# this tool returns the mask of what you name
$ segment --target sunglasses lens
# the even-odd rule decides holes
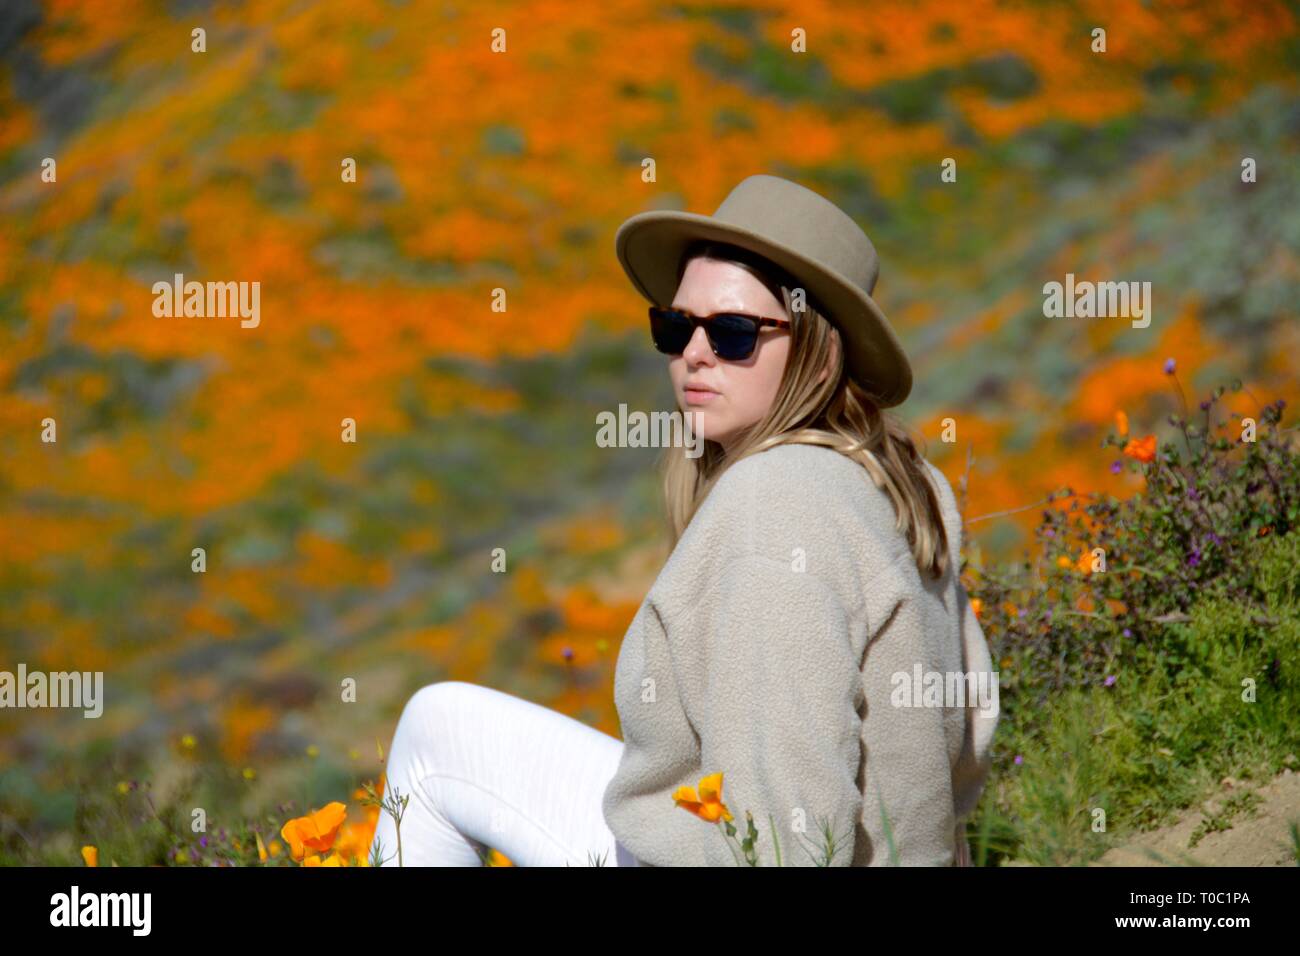
[[[650,312],[651,331],[654,344],[659,351],[671,355],[680,354],[689,343],[694,327],[682,313],[671,310],[655,309]]]
[[[730,360],[739,360],[747,358],[753,351],[757,340],[758,326],[750,317],[744,315],[723,313],[714,317],[713,321],[706,324],[706,330],[719,357]]]

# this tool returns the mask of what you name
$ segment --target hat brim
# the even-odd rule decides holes
[[[688,244],[700,239],[715,239],[757,252],[800,279],[810,298],[824,310],[825,317],[839,329],[850,375],[875,395],[883,408],[901,404],[911,391],[912,379],[910,364],[882,310],[864,290],[830,268],[760,234],[696,213],[657,209],[637,214],[623,221],[615,236],[616,256],[633,285],[652,305],[669,306],[677,292],[677,267]]]

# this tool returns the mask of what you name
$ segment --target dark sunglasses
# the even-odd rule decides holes
[[[674,355],[682,353],[694,334],[695,327],[702,324],[715,355],[726,360],[744,360],[754,352],[761,327],[789,328],[791,323],[789,319],[771,318],[735,312],[720,312],[705,316],[697,316],[684,309],[650,306],[649,313],[652,337],[655,347],[664,354]]]

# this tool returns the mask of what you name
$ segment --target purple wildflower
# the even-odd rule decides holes
[[[573,658],[573,652],[571,647],[566,645],[562,650],[562,655],[566,661],[571,661]]]
[[[1122,632],[1123,636],[1127,638],[1131,637],[1132,635],[1131,629],[1125,627]]]
[[[1104,681],[1104,686],[1109,687],[1113,685],[1116,681],[1115,675],[1108,675]]]
[[[1188,556],[1186,562],[1189,567],[1195,567],[1200,563],[1201,553],[1199,547],[1194,547],[1192,551]]]
[[[1176,365],[1174,357],[1170,357],[1165,361],[1163,369],[1165,374],[1170,375],[1174,374]]]
[[[1210,406],[1210,402],[1207,400],[1203,400],[1200,404],[1200,408],[1204,411],[1208,410]]]
[[[1111,464],[1110,468],[1111,474],[1119,474],[1122,468],[1122,464],[1121,460],[1117,459]]]
[[[1217,545],[1221,545],[1222,541],[1218,535],[1212,532],[1209,534],[1209,538]]]
[[[1017,754],[1014,759],[1014,765],[1020,765],[1023,763],[1023,759],[1022,755]]]
[[[1187,492],[1187,497],[1192,500],[1199,500],[1199,495],[1194,486],[1189,486]]]

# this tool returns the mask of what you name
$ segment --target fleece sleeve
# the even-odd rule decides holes
[[[963,667],[966,672],[988,672],[988,686],[992,691],[984,701],[969,710],[962,753],[954,769],[953,782],[955,814],[961,822],[973,812],[983,790],[991,764],[991,744],[1000,714],[997,674],[994,670],[986,638],[964,588],[959,581],[956,585],[958,601],[963,660]]]
[[[997,674],[994,670],[988,643],[973,607],[959,577],[964,528],[951,485],[940,470],[926,462],[939,496],[949,544],[963,667],[964,673],[981,673],[992,692],[987,700],[968,710],[962,751],[953,771],[952,788],[958,832],[964,831],[964,821],[977,805],[990,769],[992,740],[1000,716]]]
[[[717,586],[695,612],[682,617],[691,624],[675,638],[688,644],[701,676],[688,709],[698,734],[703,775],[722,773],[721,799],[733,815],[739,843],[747,832],[745,811],[750,811],[759,834],[756,844],[760,865],[776,865],[775,831],[783,866],[825,865],[826,828],[835,849],[829,865],[850,866],[862,800],[858,779],[861,756],[859,703],[861,682],[848,613],[830,586],[813,572],[792,570],[788,562],[752,553],[719,566]],[[705,865],[737,865],[726,839],[701,820],[701,838]]]

